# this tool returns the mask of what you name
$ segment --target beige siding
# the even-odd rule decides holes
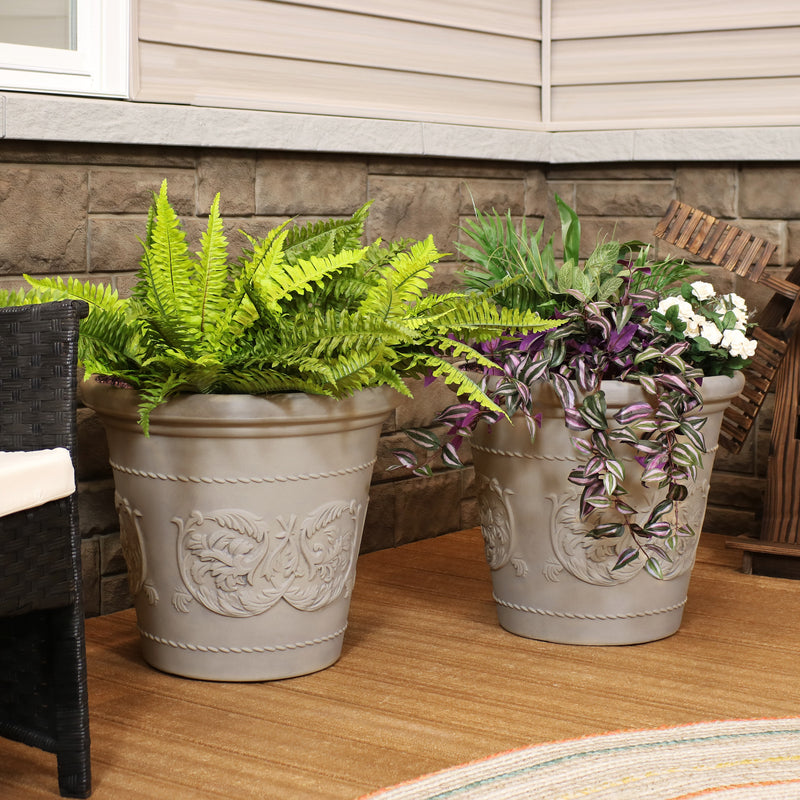
[[[539,4],[517,0],[495,10],[490,0],[461,3],[445,0],[405,3],[372,2],[369,15],[353,9],[360,4],[330,0],[312,5],[261,0],[140,0],[139,39],[139,87],[136,100],[230,107],[282,110],[521,127],[535,126],[540,118],[540,80]]]
[[[667,4],[646,0],[608,0],[601,4],[591,0],[550,0],[552,12],[549,82],[549,126],[554,130],[570,129],[800,124],[800,6],[797,0],[728,0],[724,2],[676,0]]]
[[[768,27],[800,25],[800,3],[794,0],[671,0],[667,3],[660,0],[552,0],[552,35],[554,39],[588,38],[739,29],[753,30]]]
[[[442,122],[527,130],[587,130],[606,128],[778,125],[800,124],[800,0],[673,0],[669,3],[646,0],[386,0],[139,0],[136,101],[354,116],[366,118]]]

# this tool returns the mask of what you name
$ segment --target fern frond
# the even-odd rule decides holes
[[[312,256],[328,256],[342,250],[353,250],[360,246],[365,224],[372,200],[360,207],[349,219],[334,219],[308,223],[304,226],[291,228],[284,249],[287,262],[294,263],[302,259],[308,259]]]
[[[363,313],[385,317],[404,317],[408,311],[408,305],[417,301],[427,289],[428,282],[435,268],[435,263],[440,256],[434,244],[432,236],[428,236],[425,240],[414,243],[408,252],[400,252],[386,265],[380,269],[380,278],[361,303],[359,310]]]
[[[328,310],[324,311],[315,310],[292,318],[288,317],[280,319],[276,336],[278,357],[289,359],[294,352],[317,358],[335,358],[338,353],[372,349],[376,344],[410,341],[417,336],[412,329],[397,322],[345,311]]]
[[[198,337],[198,317],[191,312],[196,305],[193,297],[195,290],[192,280],[194,269],[179,219],[169,202],[167,194],[167,181],[163,180],[159,194],[154,198],[154,210],[149,217],[147,236],[137,278],[137,291],[135,295],[150,311],[152,323],[172,345],[190,349]]]
[[[35,293],[24,289],[12,290],[6,290],[0,289],[0,307],[8,307],[28,305],[41,302]]]
[[[320,285],[326,278],[355,263],[362,257],[363,250],[347,250],[325,257],[311,256],[310,260],[299,259],[293,265],[276,257],[264,269],[260,269],[254,274],[252,284],[256,297],[251,296],[257,306],[261,303],[274,314],[280,313],[282,301],[312,291],[314,287]]]
[[[444,334],[449,333],[464,339],[472,338],[478,341],[485,341],[509,331],[518,331],[537,332],[551,329],[563,324],[563,320],[543,319],[537,312],[495,307],[486,296],[476,295],[469,298],[470,302],[448,309],[444,312],[436,315],[431,321],[431,326],[436,332]]]
[[[222,219],[219,212],[220,195],[216,194],[210,210],[207,228],[201,238],[201,250],[197,253],[199,260],[195,271],[198,287],[196,298],[198,305],[199,329],[202,335],[214,330],[227,305],[227,292],[229,277],[227,262],[227,240],[224,234]]]
[[[329,387],[305,378],[288,374],[282,371],[272,371],[268,369],[255,369],[251,368],[244,370],[232,370],[223,375],[220,385],[220,391],[244,394],[269,394],[279,392],[303,392],[316,395],[333,396],[333,392]]]
[[[73,277],[69,277],[66,281],[61,276],[36,278],[26,275],[25,279],[36,291],[36,302],[43,302],[59,299],[76,299],[85,301],[89,306],[90,312],[99,311],[124,313],[129,301],[120,298],[117,293],[110,284],[83,282]]]
[[[446,383],[452,387],[461,400],[477,402],[483,407],[494,412],[507,416],[503,410],[487,396],[478,384],[456,366],[445,359],[432,354],[422,354],[416,359],[415,363],[418,368],[424,365],[437,377],[443,377]]]

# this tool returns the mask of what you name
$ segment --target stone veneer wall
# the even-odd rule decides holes
[[[583,242],[588,250],[601,233],[621,239],[652,240],[652,231],[672,198],[679,198],[780,244],[772,267],[782,272],[800,257],[800,197],[794,190],[794,178],[800,178],[800,164],[600,164],[576,167],[482,161],[314,155],[284,152],[0,142],[0,289],[22,286],[22,274],[68,274],[111,282],[123,293],[129,290],[138,261],[150,195],[166,176],[174,205],[185,221],[190,235],[197,235],[214,194],[219,191],[232,249],[241,247],[240,227],[258,236],[289,215],[305,219],[349,214],[368,199],[374,200],[367,232],[368,239],[433,235],[441,251],[451,251],[460,223],[470,214],[473,201],[481,209],[495,208],[555,229],[557,216],[552,198],[555,192],[574,206],[583,220]],[[386,426],[375,471],[363,551],[385,548],[477,524],[477,510],[471,486],[471,470],[438,472],[426,480],[387,470],[392,461],[390,452],[404,427],[429,423],[451,395],[436,385],[425,389],[415,385],[416,401],[403,403]],[[113,505],[113,485],[101,428],[88,408],[79,410],[79,481],[87,614],[113,612],[131,605]],[[718,454],[705,530],[728,534],[758,534],[770,421],[769,404],[740,455]],[[757,305],[766,301],[748,283],[713,269],[713,278],[719,289],[737,291]],[[443,260],[437,275],[439,288],[452,283],[458,267],[452,256]]]

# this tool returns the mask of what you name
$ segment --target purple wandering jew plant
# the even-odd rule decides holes
[[[649,247],[640,242],[602,241],[584,262],[579,259],[580,223],[574,211],[556,195],[562,226],[563,264],[557,265],[551,240],[542,246],[543,225],[536,233],[514,225],[511,216],[478,212],[462,229],[472,244],[456,245],[472,265],[463,272],[466,285],[476,291],[498,290],[494,297],[502,307],[533,311],[562,320],[559,327],[526,335],[507,335],[475,345],[492,367],[473,365],[481,387],[513,422],[525,424],[534,438],[539,421],[531,387],[541,380],[550,384],[558,397],[580,462],[568,479],[581,489],[580,512],[584,519],[599,511],[601,520],[587,534],[594,539],[626,537],[631,544],[620,551],[615,570],[641,557],[649,574],[659,578],[680,538],[697,534],[681,515],[681,505],[706,453],[700,387],[705,375],[731,375],[748,364],[756,343],[746,336],[751,327],[744,301],[737,294],[718,295],[710,283],[694,279],[703,272],[677,259],[650,260]],[[472,402],[460,402],[445,409],[434,422],[445,429],[444,443],[431,429],[408,431],[411,440],[427,454],[422,464],[411,449],[399,453],[401,463],[419,474],[430,474],[432,461],[440,452],[447,467],[461,466],[457,450],[481,422],[494,425],[503,415]],[[619,447],[629,448],[642,470],[642,485],[661,490],[664,498],[644,514],[628,503],[625,466],[618,455]],[[647,397],[622,408],[609,420],[602,382],[609,380],[638,383]]]

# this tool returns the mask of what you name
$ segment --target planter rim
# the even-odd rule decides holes
[[[327,396],[287,392],[260,395],[246,394],[218,394],[186,393],[177,395],[153,410],[150,415],[151,427],[161,424],[186,424],[223,417],[231,418],[232,423],[245,426],[254,421],[295,419],[300,418],[309,421],[326,421],[332,418],[364,414],[387,413],[398,405],[400,394],[394,389],[387,386],[365,388],[347,397],[339,399]],[[82,395],[85,405],[101,414],[121,418],[138,417],[139,392],[135,389],[116,386],[99,381],[93,376],[83,384]]]
[[[712,403],[721,400],[727,400],[740,394],[745,384],[743,372],[739,371],[732,376],[710,376],[704,377],[700,386],[704,404]],[[645,390],[639,383],[635,382],[616,380],[603,380],[600,385],[609,405],[626,405],[640,399]],[[539,402],[546,404],[550,402],[561,407],[555,391],[547,380],[542,379],[536,382],[534,388],[534,395]],[[579,396],[582,394],[575,381],[571,381]]]

